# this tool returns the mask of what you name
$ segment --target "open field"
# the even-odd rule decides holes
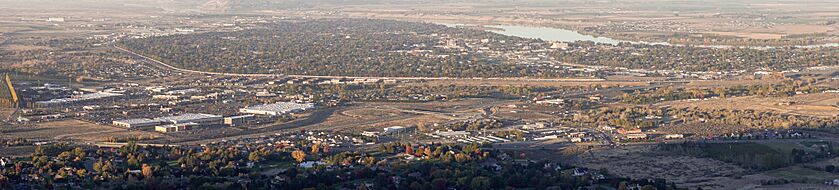
[[[836,105],[839,103],[839,93],[815,93],[813,94],[805,94],[788,97],[741,97],[694,101],[677,101],[661,103],[661,105],[673,106],[675,108],[694,107],[716,109],[748,109],[800,115],[823,117],[831,117],[839,115],[839,106]],[[790,105],[785,105],[785,103],[790,103]]]
[[[495,115],[504,118],[518,119],[527,120],[545,120],[550,119],[555,117],[555,116],[548,114],[543,113],[546,112],[561,111],[561,109],[556,107],[539,106],[533,105],[535,106],[519,107],[500,107],[496,108],[496,111]]]
[[[2,47],[3,49],[11,51],[23,51],[42,50],[53,50],[53,48],[46,46],[27,45],[23,45],[15,44],[13,45],[8,45],[4,47]]]
[[[666,39],[675,34],[718,36],[722,39],[738,38],[743,39],[776,40],[798,35],[824,34],[830,36],[823,40],[836,42],[839,32],[835,23],[829,21],[839,16],[834,10],[838,8],[835,3],[823,2],[768,3],[745,0],[732,1],[672,2],[662,5],[660,1],[636,1],[605,2],[545,1],[538,2],[538,6],[534,6],[532,0],[527,3],[517,2],[507,2],[491,4],[468,2],[428,3],[420,6],[407,4],[363,5],[335,8],[324,6],[322,10],[340,10],[345,16],[369,18],[378,18],[430,22],[490,25],[504,24],[555,27],[578,30],[593,30],[586,33],[624,39]],[[264,13],[282,13],[268,11]]]
[[[157,137],[152,132],[136,131],[129,131],[125,129],[95,124],[78,120],[64,120],[62,121],[57,121],[41,123],[33,127],[23,127],[6,129],[0,134],[0,138],[7,139],[14,139],[19,138],[41,140],[77,140],[85,142],[93,142],[104,141],[110,138],[123,138],[144,136],[145,137]]]
[[[799,166],[792,166],[790,167],[782,168],[766,172],[764,174],[769,176],[792,180],[811,183],[819,183],[828,181],[832,181],[834,179],[839,179],[839,175],[833,173],[822,171],[812,169]]]
[[[759,184],[759,176],[751,176],[748,178],[734,179],[735,176],[745,176],[746,170],[736,165],[727,163],[709,158],[698,158],[689,156],[671,155],[659,152],[651,146],[636,146],[616,149],[595,150],[594,157],[590,157],[589,154],[581,154],[579,161],[580,165],[591,168],[607,168],[610,173],[627,176],[658,178],[663,178],[676,183],[681,187],[687,187],[694,188],[698,187],[714,189],[729,189],[737,187],[741,187],[745,184]]]
[[[836,164],[838,159],[805,164],[799,164],[767,171],[760,171],[750,170],[737,165],[710,158],[674,154],[659,149],[652,145],[637,145],[617,148],[597,149],[589,151],[574,151],[573,146],[562,151],[564,155],[576,154],[576,157],[568,158],[561,158],[554,156],[546,156],[553,159],[571,160],[576,164],[594,169],[605,168],[611,173],[626,176],[657,178],[662,178],[670,182],[675,182],[679,187],[711,189],[799,189],[803,187],[811,187],[815,189],[830,188],[822,183],[839,178],[837,174],[814,169],[815,168],[822,168],[827,164]],[[798,140],[792,140],[781,142],[758,142],[749,146],[737,148],[751,149],[755,148],[762,149],[752,152],[771,151],[784,151],[789,152],[792,148],[809,149]],[[766,185],[761,183],[768,180],[778,180],[783,179],[793,181],[789,184],[775,185]],[[712,148],[707,151],[727,150],[729,145],[719,144],[717,148]]]
[[[412,126],[421,122],[431,124],[429,123],[445,122],[455,118],[468,118],[476,114],[478,109],[506,102],[487,99],[460,99],[443,102],[411,103],[376,102],[362,103],[345,108],[344,111],[340,111],[319,124],[308,127],[306,127],[312,129],[345,130],[360,131],[368,129],[396,126]]]

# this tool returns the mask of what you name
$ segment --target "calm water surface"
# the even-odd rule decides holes
[[[620,40],[606,37],[599,37],[580,33],[575,31],[558,28],[510,25],[489,25],[486,27],[502,29],[500,30],[487,30],[495,33],[512,36],[550,41],[570,42],[583,41],[593,41],[591,42],[615,45],[621,42],[627,42],[637,44],[684,46],[679,44],[672,44],[665,42],[655,42],[633,41]],[[839,47],[839,43],[831,43],[827,44],[823,44],[801,46],[797,45],[793,47],[803,48],[826,47]],[[696,47],[721,48],[729,48],[734,46],[722,45],[693,45]],[[748,48],[763,49],[770,49],[784,46],[748,46]],[[461,24],[438,23],[451,27],[455,27],[466,26]]]

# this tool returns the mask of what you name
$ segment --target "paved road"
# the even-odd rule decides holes
[[[592,82],[605,81],[605,79],[570,78],[553,78],[549,79],[533,78],[509,78],[497,77],[485,78],[481,77],[465,78],[441,77],[370,77],[348,76],[335,76],[313,75],[296,75],[274,74],[253,74],[233,73],[215,72],[201,71],[179,68],[155,59],[145,56],[124,48],[114,45],[112,47],[120,51],[142,58],[166,68],[186,73],[200,74],[205,75],[235,76],[240,77],[285,77],[308,78],[337,79],[379,79],[384,80],[384,79],[407,80],[453,80],[458,79],[481,80],[500,80],[521,81],[544,82]]]
[[[64,140],[65,138],[77,136],[86,135],[102,134],[109,133],[124,131],[127,131],[124,129],[111,129],[109,130],[97,131],[80,133],[64,134],[53,137],[54,140]]]

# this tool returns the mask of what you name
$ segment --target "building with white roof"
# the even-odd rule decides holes
[[[156,120],[167,123],[176,124],[195,123],[201,125],[221,125],[224,118],[222,116],[209,114],[191,113],[187,113],[182,115],[165,117],[155,118]]]
[[[387,127],[383,128],[383,131],[385,131],[381,134],[389,134],[400,133],[408,130],[406,129],[408,128],[401,126],[394,126],[390,127]]]
[[[467,137],[472,134],[466,131],[439,131],[435,133],[436,136],[446,138],[458,138]]]
[[[123,127],[131,129],[157,126],[155,129],[159,131],[166,132],[178,131],[187,129],[185,126],[189,127],[207,125],[221,125],[224,118],[221,116],[209,114],[192,113],[189,113],[176,116],[160,117],[152,119],[143,118],[120,120],[114,121],[111,123],[115,126]],[[164,126],[169,125],[182,128],[172,129],[171,126]]]
[[[308,110],[314,108],[314,104],[310,103],[306,103],[302,104],[301,103],[285,102],[279,102],[279,103],[259,105],[240,109],[241,113],[249,114],[262,115],[281,115],[286,114]]]
[[[195,123],[184,123],[182,124],[173,124],[169,125],[157,126],[155,127],[155,131],[157,131],[163,133],[177,132],[180,131],[190,130],[195,126],[200,126],[199,124]]]
[[[65,105],[69,104],[82,103],[90,101],[98,100],[107,99],[123,96],[123,94],[112,93],[102,92],[98,92],[96,93],[91,93],[78,95],[67,98],[54,99],[46,101],[39,101],[35,103],[37,106],[44,107],[60,105]]]
[[[112,124],[115,126],[122,127],[130,129],[140,128],[147,127],[152,127],[160,124],[162,123],[158,120],[143,118],[140,118],[136,119],[130,119],[113,121]]]
[[[248,115],[243,115],[227,117],[224,118],[224,123],[225,125],[234,126],[245,124],[255,119],[255,115],[250,114]]]

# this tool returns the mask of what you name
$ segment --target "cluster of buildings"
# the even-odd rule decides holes
[[[130,129],[141,129],[153,127],[156,131],[163,132],[173,132],[189,130],[195,127],[205,126],[222,125],[224,118],[221,116],[209,114],[193,113],[187,113],[180,115],[174,116],[160,117],[152,119],[143,118],[122,120],[113,121],[113,125]]]
[[[150,119],[148,118],[138,118],[112,121],[112,125],[130,129],[143,129],[154,128],[156,131],[165,133],[189,130],[198,127],[227,125],[228,126],[236,126],[245,125],[259,120],[258,115],[262,115],[271,118],[282,115],[308,110],[314,108],[314,104],[305,103],[279,102],[281,103],[267,104],[243,108],[239,111],[244,114],[225,117],[218,115],[198,113],[186,113],[181,115],[160,117]]]
[[[487,144],[492,143],[510,142],[510,140],[504,138],[493,136],[494,135],[476,136],[472,135],[472,133],[465,131],[436,131],[438,132],[429,133],[425,134],[433,138],[449,139],[453,140],[457,142],[470,144],[473,143]]]
[[[293,78],[289,79],[285,79],[285,84],[334,84],[357,85],[369,85],[382,83],[385,84],[396,84],[398,81],[395,79],[391,79],[383,78],[385,79],[377,78],[334,78],[330,79],[320,78]],[[276,84],[284,81],[271,81],[267,84]]]
[[[635,129],[629,129],[621,128],[617,130],[618,134],[623,135],[623,139],[626,140],[643,140],[648,138],[648,135],[644,133],[642,133],[642,130],[637,128]]]
[[[652,139],[658,139],[669,140],[682,139],[686,137],[682,134],[649,134],[645,133],[640,129],[626,129],[622,128],[617,130],[617,132],[621,137],[622,140],[633,141],[638,141]]]
[[[68,105],[82,103],[90,102],[92,101],[111,100],[124,95],[122,94],[106,92],[95,92],[97,93],[92,93],[77,95],[66,98],[53,99],[45,101],[38,101],[34,104],[39,107],[47,107]]]
[[[362,132],[362,136],[371,137],[378,137],[381,135],[393,135],[404,134],[409,132],[414,129],[412,128],[401,126],[390,126],[392,127],[387,127],[383,128],[382,132],[370,131],[366,131]]]
[[[528,139],[537,141],[556,140],[563,140],[574,143],[595,141],[598,139],[589,131],[585,131],[573,128],[563,127],[554,127],[552,124],[548,123],[537,122],[518,126],[518,128],[525,135],[524,139],[527,140]]]

